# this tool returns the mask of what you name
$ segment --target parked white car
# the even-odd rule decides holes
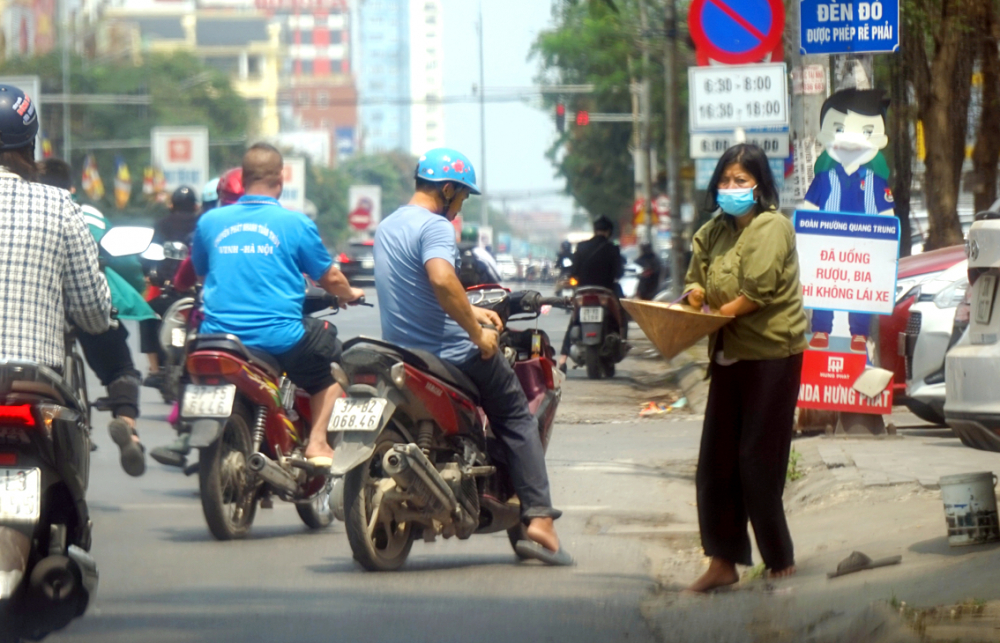
[[[900,334],[899,351],[906,360],[906,396],[902,401],[913,413],[925,421],[944,425],[945,383],[945,356],[950,344],[956,311],[964,296],[968,285],[967,261],[962,261],[927,281],[919,285],[916,302],[911,306],[906,331]]]
[[[517,280],[519,275],[517,264],[511,255],[507,254],[502,254],[497,256],[496,261],[499,268],[500,274],[504,282]]]
[[[946,400],[944,411],[946,422],[968,447],[1000,452],[1000,352],[1000,311],[995,308],[997,283],[1000,278],[1000,218],[988,218],[974,223],[969,231],[966,244],[972,293],[970,299],[971,308],[968,328],[959,341],[947,354],[945,379],[946,383]]]

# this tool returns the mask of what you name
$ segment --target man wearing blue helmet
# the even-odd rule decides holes
[[[468,158],[455,150],[436,148],[420,158],[415,174],[416,190],[410,202],[383,220],[377,228],[374,249],[376,286],[378,293],[383,340],[408,348],[426,350],[461,369],[476,385],[492,429],[507,450],[514,486],[520,501],[530,547],[523,552],[550,564],[572,564],[572,558],[560,545],[553,521],[562,514],[552,507],[543,450],[536,421],[529,410],[527,399],[511,366],[498,352],[498,331],[484,328],[484,323],[502,331],[502,322],[494,312],[471,306],[455,270],[458,250],[453,222],[469,195],[478,193],[475,170]]]

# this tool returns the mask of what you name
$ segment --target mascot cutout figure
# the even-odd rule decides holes
[[[814,179],[807,192],[802,209],[875,215],[893,215],[893,198],[888,183],[889,173],[888,166],[880,151],[887,146],[886,113],[889,103],[881,90],[846,89],[832,94],[823,104],[821,110],[821,131],[818,138],[826,149],[816,162]],[[834,311],[814,310],[812,314],[812,335],[809,346],[813,349],[823,350],[828,348],[834,320]],[[866,353],[870,314],[849,312],[850,346],[851,352]]]

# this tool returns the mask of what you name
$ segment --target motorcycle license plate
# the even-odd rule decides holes
[[[385,398],[338,398],[335,402],[333,413],[327,431],[374,431],[378,429],[381,421],[382,413],[387,403]]]
[[[366,270],[373,269],[374,267],[374,260],[372,259],[363,259],[362,262],[362,268]]]
[[[39,469],[0,469],[0,524],[6,521],[29,522],[36,521],[40,516],[40,500],[41,474]]]
[[[582,307],[580,310],[580,323],[599,323],[603,321],[603,308],[599,307]]]
[[[185,389],[182,405],[182,416],[188,418],[227,417],[231,415],[236,392],[236,386],[231,384],[222,386],[192,385],[188,384]]]

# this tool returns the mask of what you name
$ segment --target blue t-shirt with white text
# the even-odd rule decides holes
[[[478,351],[467,334],[440,306],[426,271],[425,262],[435,258],[444,259],[454,266],[458,258],[455,228],[446,218],[418,206],[406,205],[381,221],[376,231],[374,250],[375,273],[383,340],[407,348],[425,350],[453,363],[465,362]]]
[[[274,354],[281,354],[291,349],[304,336],[303,311],[305,288],[303,273],[318,281],[333,262],[319,235],[316,225],[303,214],[283,208],[276,199],[259,195],[246,195],[235,204],[211,210],[199,218],[193,237],[191,257],[196,273],[205,277],[203,295],[205,316],[200,328],[200,333],[232,333],[246,345]]]

